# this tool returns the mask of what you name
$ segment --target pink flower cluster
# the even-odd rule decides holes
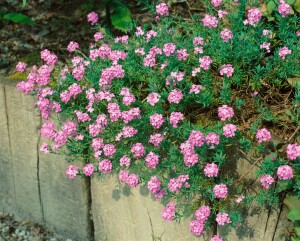
[[[176,178],[174,178],[170,179],[169,183],[168,184],[168,190],[169,188],[170,192],[174,192],[179,193],[181,188],[185,185],[187,187],[189,187],[189,185],[187,181],[189,178],[189,176],[187,175],[180,175]]]
[[[150,124],[154,127],[152,128],[159,129],[161,127],[165,120],[164,119],[162,114],[155,113],[157,114],[152,114],[154,115],[150,116]]]
[[[148,180],[147,186],[150,192],[154,194],[160,191],[161,187],[161,183],[159,179],[155,176],[152,176],[149,181]]]
[[[210,177],[217,177],[218,175],[218,170],[219,172],[218,166],[214,163],[207,163],[204,169],[204,172],[205,176]]]
[[[211,0],[212,5],[215,7],[219,7],[221,5],[222,1],[223,0]]]
[[[147,97],[147,102],[152,106],[153,106],[159,101],[160,97],[160,95],[156,93],[150,93]]]
[[[279,55],[278,53],[279,57],[281,57],[283,59],[285,59],[286,55],[291,54],[292,51],[285,46],[279,49]]]
[[[134,187],[133,188],[138,186],[139,180],[139,176],[136,174],[130,174],[129,176],[129,172],[126,170],[121,170],[119,173],[119,178],[120,182],[122,182],[127,183],[130,187]]]
[[[259,129],[256,134],[256,137],[259,143],[260,143],[271,140],[272,138],[271,133],[265,128],[261,128],[263,129]]]
[[[91,24],[91,25],[95,25],[97,23],[98,19],[98,14],[96,12],[92,12],[88,14],[87,17],[88,22],[92,23]]]
[[[74,165],[69,165],[66,170],[66,176],[67,174],[70,179],[74,179],[75,177],[78,173],[78,167]]]
[[[279,179],[284,180],[288,180],[292,178],[293,178],[293,172],[292,168],[288,165],[285,165],[278,167],[277,171],[277,175]]]
[[[228,42],[230,38],[231,40],[233,37],[233,35],[231,31],[227,29],[223,29],[225,30],[221,31],[220,35],[224,42]]]
[[[260,178],[260,182],[263,187],[267,189],[269,189],[269,188],[272,184],[273,183],[275,182],[274,178],[272,176],[265,174]]]
[[[226,105],[222,105],[221,107],[218,107],[218,114],[219,118],[223,121],[227,121],[225,120],[229,119],[234,116],[234,112],[233,108]]]
[[[94,40],[97,42],[101,39],[105,38],[104,37],[103,33],[99,32],[96,32],[94,35]]]
[[[151,168],[155,169],[157,165],[159,162],[159,156],[156,154],[152,152],[150,152],[145,158],[146,165]]]
[[[136,143],[132,145],[131,150],[132,153],[135,158],[138,158],[143,156],[144,154],[145,156],[145,151],[144,146],[140,143]]]
[[[264,42],[264,43],[260,45],[260,49],[266,49],[266,50],[269,54],[270,50],[270,43]]]
[[[235,132],[237,129],[237,127],[235,125],[231,124],[226,124],[223,128],[223,135],[228,138],[231,137],[235,136]]]
[[[120,166],[125,166],[129,167],[130,165],[131,160],[128,156],[127,158],[127,155],[124,155],[124,156],[120,158],[119,163],[120,161]]]
[[[170,201],[162,211],[161,214],[162,218],[166,221],[171,221],[173,220],[175,216],[175,212],[176,206],[174,202],[172,200],[171,203]]]
[[[267,37],[271,39],[272,37],[272,32],[273,31],[269,30],[264,29],[262,33],[262,35]]]
[[[169,14],[169,10],[167,4],[163,3],[156,5],[156,13],[159,15],[164,16],[168,16]]]
[[[244,25],[248,25],[247,24],[254,26],[260,21],[262,17],[262,13],[261,13],[260,9],[256,8],[252,8],[248,10],[247,20],[244,21]]]
[[[186,60],[187,60],[187,59],[189,55],[186,49],[180,49],[178,50],[177,51],[177,58],[179,61]]]
[[[214,146],[219,144],[219,139],[220,141],[219,135],[213,132],[209,132],[211,133],[208,133],[205,139],[205,141],[209,146],[210,144],[210,149],[214,149],[212,148],[216,147]]]
[[[300,158],[300,145],[299,145],[296,143],[292,144],[290,144],[288,145],[286,150],[287,156],[289,159],[294,160],[298,158],[299,156]]]
[[[127,106],[128,106],[132,103],[136,101],[136,100],[133,94],[131,94],[129,88],[122,88],[121,93],[120,91],[120,96],[124,96],[123,97],[122,103]]]
[[[67,48],[69,52],[73,52],[77,49],[79,48],[79,44],[76,42],[71,41],[68,45]]]
[[[203,86],[199,85],[196,85],[194,83],[190,89],[190,92],[188,93],[193,93],[198,94],[201,92],[199,91],[203,89]]]
[[[87,163],[89,164],[86,164],[83,168],[83,173],[87,176],[91,176],[94,172],[94,168],[93,164]]]
[[[278,11],[281,15],[283,18],[291,12],[291,7],[283,0],[278,1],[280,2],[280,5],[278,7]]]
[[[154,134],[150,136],[149,143],[153,144],[154,146],[159,147],[159,145],[163,139],[163,136],[160,134]]]
[[[228,192],[227,186],[224,184],[218,184],[213,188],[214,196],[217,198],[225,198],[227,196]]]
[[[41,51],[41,59],[45,61],[47,65],[54,66],[57,62],[58,61],[58,57],[54,54],[52,54],[48,49],[44,49],[46,50]]]
[[[179,104],[180,100],[183,98],[183,94],[182,94],[181,90],[173,89],[175,90],[173,90],[169,93],[168,98],[169,103],[172,103]]]
[[[16,70],[19,72],[24,72],[26,69],[26,65],[27,67],[26,63],[22,62],[19,62],[16,66]]]
[[[204,227],[203,222],[196,220],[192,220],[189,227],[191,233],[195,235],[195,236],[199,236],[203,234],[204,232]]]
[[[98,167],[99,171],[104,174],[111,173],[112,169],[112,163],[111,161],[107,159],[103,159],[103,160],[99,162]]]
[[[222,226],[226,224],[226,223],[228,224],[230,223],[230,219],[228,214],[226,213],[218,213],[216,216],[216,220],[218,224]]]
[[[195,211],[195,216],[198,221],[203,222],[207,221],[207,220],[211,213],[210,211],[210,207],[208,206],[202,205],[204,206],[198,207],[200,208]]]
[[[218,22],[217,18],[211,15],[207,14],[206,14],[202,21],[203,25],[211,29],[212,28],[216,28],[218,24]]]
[[[222,66],[221,65],[220,74],[221,76],[226,75],[227,77],[228,78],[232,76],[234,72],[234,69],[231,64],[227,64]]]
[[[170,124],[175,128],[179,127],[178,126],[178,123],[184,119],[184,115],[180,112],[172,112],[170,115]]]
[[[104,155],[112,158],[114,155],[116,151],[116,149],[114,145],[112,144],[106,144],[105,146],[104,144],[103,151]]]
[[[220,236],[216,235],[215,235],[209,240],[212,241],[223,241],[223,240]]]
[[[163,45],[163,53],[166,55],[164,56],[169,56],[174,53],[176,49],[176,45],[173,43],[167,43]]]
[[[199,59],[200,67],[205,70],[208,70],[213,61],[212,60],[209,56],[203,56],[203,57]]]

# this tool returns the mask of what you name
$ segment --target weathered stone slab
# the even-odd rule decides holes
[[[164,241],[179,241],[206,240],[202,237],[196,237],[191,234],[189,230],[189,223],[190,219],[184,220],[179,224],[175,222],[166,222],[161,218],[160,214],[164,206],[159,202],[152,199],[143,188],[132,188],[130,189],[125,186],[119,184],[116,175],[108,175],[102,179],[95,177],[92,178],[92,209],[95,233],[95,240],[100,241],[115,241],[119,240],[130,241],[145,241],[160,240],[159,237]]]
[[[39,173],[42,205],[44,218],[45,223],[47,227],[66,238],[79,241],[86,241],[91,240],[92,230],[90,215],[89,192],[90,192],[88,179],[75,178],[74,180],[70,180],[65,174],[65,171],[68,165],[63,156],[57,156],[59,155],[39,153]]]
[[[4,84],[0,82],[0,191],[0,210],[4,212],[10,212],[13,207],[14,197],[15,197],[14,182],[13,168],[11,158],[10,141],[8,129],[7,113],[6,104],[5,93],[5,89]],[[10,205],[6,204],[10,203]]]
[[[33,106],[33,98],[29,96],[19,93],[15,86],[16,82],[11,84],[5,84],[6,103],[8,120],[8,128],[10,140],[11,152],[11,158],[13,169],[13,174],[15,186],[15,202],[17,210],[14,213],[16,218],[23,219],[29,219],[38,222],[42,222],[43,220],[39,194],[38,176],[37,173],[37,152],[39,136],[38,133],[38,128],[40,124],[40,118]]]

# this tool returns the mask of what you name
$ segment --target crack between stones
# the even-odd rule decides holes
[[[284,193],[280,208],[278,216],[274,230],[272,238],[272,241],[274,241],[275,236],[276,232],[279,222],[281,216],[284,206],[283,199],[284,201],[285,195],[287,193]]]
[[[90,241],[95,241],[95,230],[93,217],[92,204],[92,199],[91,182],[91,177],[89,177],[87,178],[87,182],[89,186],[90,187],[86,190],[88,190],[88,206],[89,214],[88,219],[89,217],[90,237]]]
[[[44,209],[42,200],[40,180],[40,155],[39,153],[40,149],[39,151],[40,147],[39,149],[40,141],[41,137],[39,133],[38,135],[37,146],[37,176],[38,188],[39,200],[41,209],[42,219],[43,224],[45,221]],[[40,119],[40,125],[41,123],[41,117]]]
[[[6,116],[7,128],[9,144],[10,160],[10,161],[12,168],[13,173],[14,173],[14,167],[12,159],[12,154],[11,137],[9,127],[9,118],[8,111],[7,98],[6,89],[6,85],[3,85],[4,95],[5,112]],[[13,179],[14,195],[15,200],[16,198],[16,191],[14,175],[13,175]]]

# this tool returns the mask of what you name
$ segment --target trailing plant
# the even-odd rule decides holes
[[[238,2],[212,0],[203,19],[194,18],[187,22],[170,15],[168,7],[164,2],[156,6],[156,16],[151,26],[138,26],[132,35],[114,37],[99,31],[94,34],[94,41],[87,52],[81,49],[78,43],[71,41],[67,49],[75,55],[70,62],[64,65],[58,62],[57,56],[46,49],[41,52],[41,59],[46,63],[40,67],[31,67],[26,81],[19,82],[17,87],[20,91],[34,96],[42,117],[46,121],[41,128],[41,136],[50,139],[52,143],[43,143],[40,151],[65,155],[69,165],[65,173],[72,179],[78,176],[104,176],[113,172],[118,174],[120,182],[133,188],[145,184],[156,199],[162,199],[168,203],[160,215],[167,221],[178,220],[183,216],[193,216],[189,230],[195,235],[201,235],[213,225],[237,227],[241,221],[239,210],[243,205],[249,206],[253,203],[270,206],[278,205],[281,192],[299,194],[299,179],[300,145],[296,142],[299,123],[300,86],[296,83],[292,88],[286,79],[299,73],[299,15],[289,15],[286,5],[284,13],[279,9],[275,17],[278,25],[269,24],[258,7],[259,3],[251,2],[250,8],[245,0]],[[241,175],[233,173],[228,166],[237,150],[253,163],[248,172]],[[276,88],[288,93],[282,98],[291,119],[283,121],[270,103]],[[261,186],[260,191],[252,190],[244,178],[255,170]],[[289,140],[278,137],[275,132],[278,126],[291,135]],[[97,26],[97,13],[88,14],[88,21]],[[20,61],[17,66],[17,71],[24,72],[28,66]],[[212,241],[223,240],[216,233]],[[50,116],[57,119],[57,126],[50,120]],[[221,9],[228,9],[228,3],[233,12],[227,12]],[[252,150],[258,157],[249,155]],[[290,123],[286,128],[281,127],[285,123]]]

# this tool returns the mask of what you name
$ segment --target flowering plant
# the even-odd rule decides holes
[[[212,225],[226,225],[237,226],[240,221],[240,213],[231,210],[255,201],[261,204],[277,204],[278,194],[283,190],[282,183],[288,184],[286,190],[300,191],[299,169],[300,145],[295,142],[285,142],[284,149],[274,139],[270,130],[274,130],[280,120],[274,118],[264,100],[270,90],[286,85],[286,79],[299,71],[299,16],[278,16],[278,27],[266,24],[257,4],[245,11],[246,1],[242,0],[238,3],[231,3],[232,12],[225,11],[228,3],[213,0],[208,5],[208,12],[202,20],[192,19],[192,23],[184,22],[169,14],[168,6],[163,3],[156,6],[156,16],[151,28],[138,26],[132,35],[113,37],[102,32],[96,32],[87,55],[80,48],[79,43],[69,42],[68,51],[75,54],[70,63],[61,66],[56,55],[47,50],[41,51],[41,57],[45,64],[40,67],[31,67],[27,80],[19,83],[16,87],[21,91],[35,96],[37,105],[45,122],[41,128],[41,136],[50,139],[54,144],[42,143],[41,152],[64,154],[70,163],[65,173],[71,178],[78,176],[106,175],[114,171],[118,174],[120,182],[134,188],[145,184],[156,199],[165,199],[168,203],[160,215],[167,221],[176,220],[183,216],[195,215],[190,224],[190,231],[197,236]],[[228,175],[225,169],[231,158],[230,152],[237,149],[246,154],[252,149],[262,153],[254,165],[260,165],[257,173],[262,187],[260,193],[253,193],[243,181],[244,176]],[[296,84],[293,100],[289,99],[290,114],[295,117],[289,122],[293,125],[299,125],[300,107],[300,89]],[[49,118],[53,111],[67,117],[56,126]],[[94,13],[87,16],[94,26],[98,18]],[[250,105],[254,119],[245,116],[245,112]],[[25,71],[26,65],[20,62],[17,66],[18,71]],[[82,161],[83,167],[76,166],[72,161]],[[216,234],[211,240],[223,240]],[[246,120],[253,124],[245,125]],[[290,140],[295,137],[296,130]]]

